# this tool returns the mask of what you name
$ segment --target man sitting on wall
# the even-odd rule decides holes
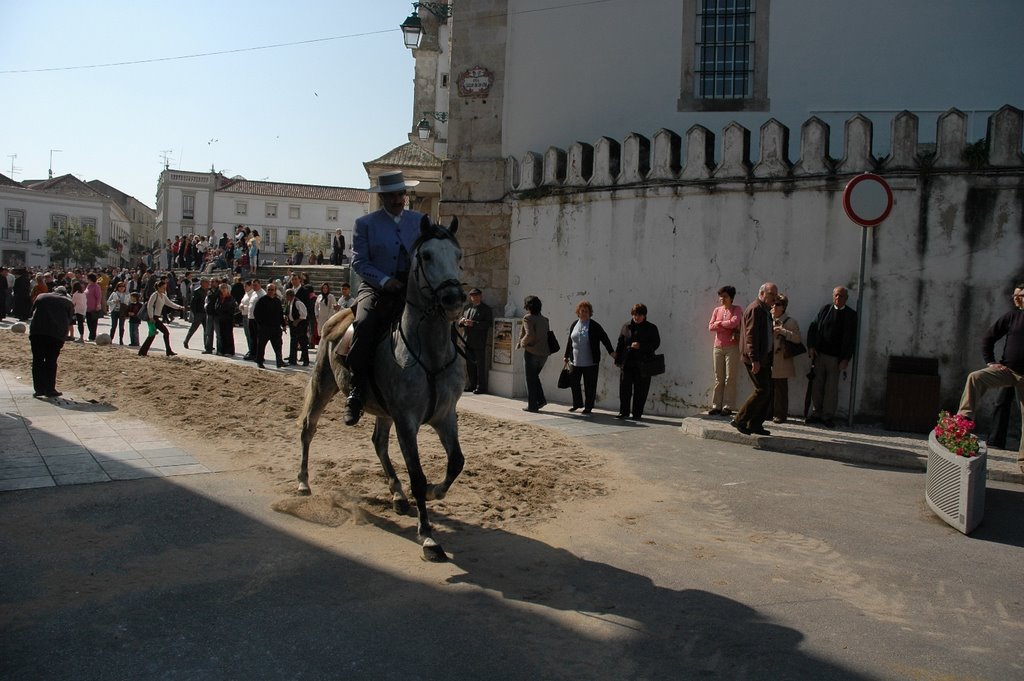
[[[1014,289],[1012,298],[1016,309],[1006,314],[996,321],[985,333],[982,344],[982,350],[987,366],[969,374],[963,392],[958,413],[973,420],[976,412],[976,403],[989,388],[1014,387],[1024,420],[1024,283],[1020,283]],[[1001,362],[995,362],[994,348],[997,341],[1005,336],[1006,340]],[[1018,463],[1024,473],[1024,436],[1022,436],[1018,454]]]

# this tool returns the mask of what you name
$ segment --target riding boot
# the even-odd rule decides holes
[[[364,381],[359,380],[354,373],[351,378],[352,382],[352,388],[346,402],[344,413],[344,423],[348,426],[353,426],[357,424],[362,414],[363,408],[363,385]]]

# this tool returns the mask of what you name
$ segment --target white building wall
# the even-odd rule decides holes
[[[51,263],[49,247],[37,245],[37,240],[45,243],[47,232],[51,225],[51,216],[55,214],[64,215],[69,219],[90,220],[95,221],[98,239],[101,244],[109,244],[111,234],[108,201],[71,197],[28,189],[8,188],[0,188],[0,217],[2,225],[6,231],[8,208],[25,211],[25,229],[29,232],[26,239],[0,239],[0,248],[4,251],[24,252],[26,265],[32,267],[45,267]],[[96,263],[102,265],[109,264],[105,258],[99,258]]]
[[[652,413],[685,414],[708,406],[713,385],[712,341],[707,325],[722,285],[736,286],[737,304],[746,307],[764,281],[774,281],[791,300],[788,311],[805,333],[818,308],[829,302],[833,286],[848,286],[854,307],[861,291],[857,287],[862,228],[852,224],[842,208],[842,192],[849,178],[871,168],[846,159],[866,158],[871,135],[863,135],[866,119],[853,119],[841,173],[806,171],[828,162],[812,156],[819,140],[807,135],[800,164],[791,169],[782,164],[769,173],[743,150],[738,127],[724,131],[722,147],[730,153],[711,173],[701,152],[687,157],[676,175],[643,178],[638,166],[666,167],[670,145],[651,143],[651,155],[622,153],[611,143],[595,149],[591,163],[576,145],[561,162],[551,153],[539,168],[531,158],[511,165],[519,193],[512,199],[508,299],[520,308],[525,295],[539,295],[555,332],[564,337],[577,302],[586,297],[610,334],[615,336],[636,301],[647,304],[650,318],[660,329],[669,372],[653,381],[650,403]],[[934,164],[924,171],[895,164],[884,173],[894,191],[894,211],[868,240],[859,360],[858,414],[883,414],[889,357],[922,356],[939,359],[943,405],[955,407],[966,373],[982,364],[980,340],[987,326],[1010,308],[1008,293],[1024,272],[1024,159],[1020,154],[1022,112],[1005,107],[994,118],[988,165],[972,170],[962,161],[962,115],[952,111],[944,117]],[[617,373],[607,361],[600,375],[599,405],[617,409]],[[801,410],[808,366],[806,356],[797,361],[797,378],[790,381],[790,411]],[[553,387],[561,362],[549,362],[542,380]],[[840,387],[840,412],[848,408],[849,381]],[[916,143],[901,137],[893,151],[913,147]],[[749,379],[739,378],[739,395],[749,394]],[[764,133],[766,140],[783,138],[785,130]],[[610,177],[600,177],[603,168],[616,168]]]
[[[1024,80],[1019,76],[1024,50],[1019,31],[1024,24],[1024,3],[990,0],[967,2],[924,0],[862,0],[847,3],[816,0],[770,0],[768,95],[771,110],[754,112],[679,112],[677,102],[680,93],[682,33],[694,30],[694,17],[684,17],[682,0],[652,0],[568,5],[546,11],[532,11],[552,6],[549,0],[509,0],[503,126],[503,156],[517,156],[574,140],[593,142],[604,134],[620,140],[633,131],[649,136],[662,127],[683,131],[698,123],[717,131],[733,120],[752,130],[755,145],[760,124],[773,117],[794,129],[813,114],[836,128],[855,111],[869,115],[875,123],[875,153],[888,149],[890,116],[908,108],[920,116],[922,140],[933,136],[937,116],[953,105],[968,114],[968,140],[984,137],[986,118],[1004,103],[1024,108]],[[832,156],[841,156],[841,148],[833,146]]]

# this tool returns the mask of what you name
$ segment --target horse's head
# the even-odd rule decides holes
[[[455,217],[448,228],[432,223],[427,215],[421,220],[421,233],[413,248],[413,268],[407,293],[407,299],[418,298],[421,306],[435,308],[450,321],[455,321],[460,315],[466,300],[460,279],[462,250],[455,236],[459,222]]]

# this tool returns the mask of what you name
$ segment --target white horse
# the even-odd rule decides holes
[[[372,440],[392,493],[393,508],[397,513],[407,514],[410,507],[388,453],[389,434],[393,423],[406,466],[418,512],[418,535],[424,559],[437,562],[448,559],[443,549],[433,538],[425,502],[443,498],[463,468],[464,458],[457,435],[456,404],[465,387],[465,362],[454,342],[454,321],[460,316],[466,299],[460,280],[462,250],[455,236],[459,224],[455,218],[448,229],[431,223],[425,215],[412,254],[412,267],[407,284],[405,308],[397,326],[376,344],[372,375],[364,395],[364,411],[376,417]],[[302,450],[301,466],[298,476],[300,494],[310,495],[308,480],[308,453],[321,413],[336,394],[350,389],[350,376],[339,350],[347,347],[346,335],[355,315],[348,308],[334,315],[326,324],[300,417]],[[422,470],[416,436],[422,424],[429,424],[437,433],[447,454],[446,476],[441,483],[429,485]]]

